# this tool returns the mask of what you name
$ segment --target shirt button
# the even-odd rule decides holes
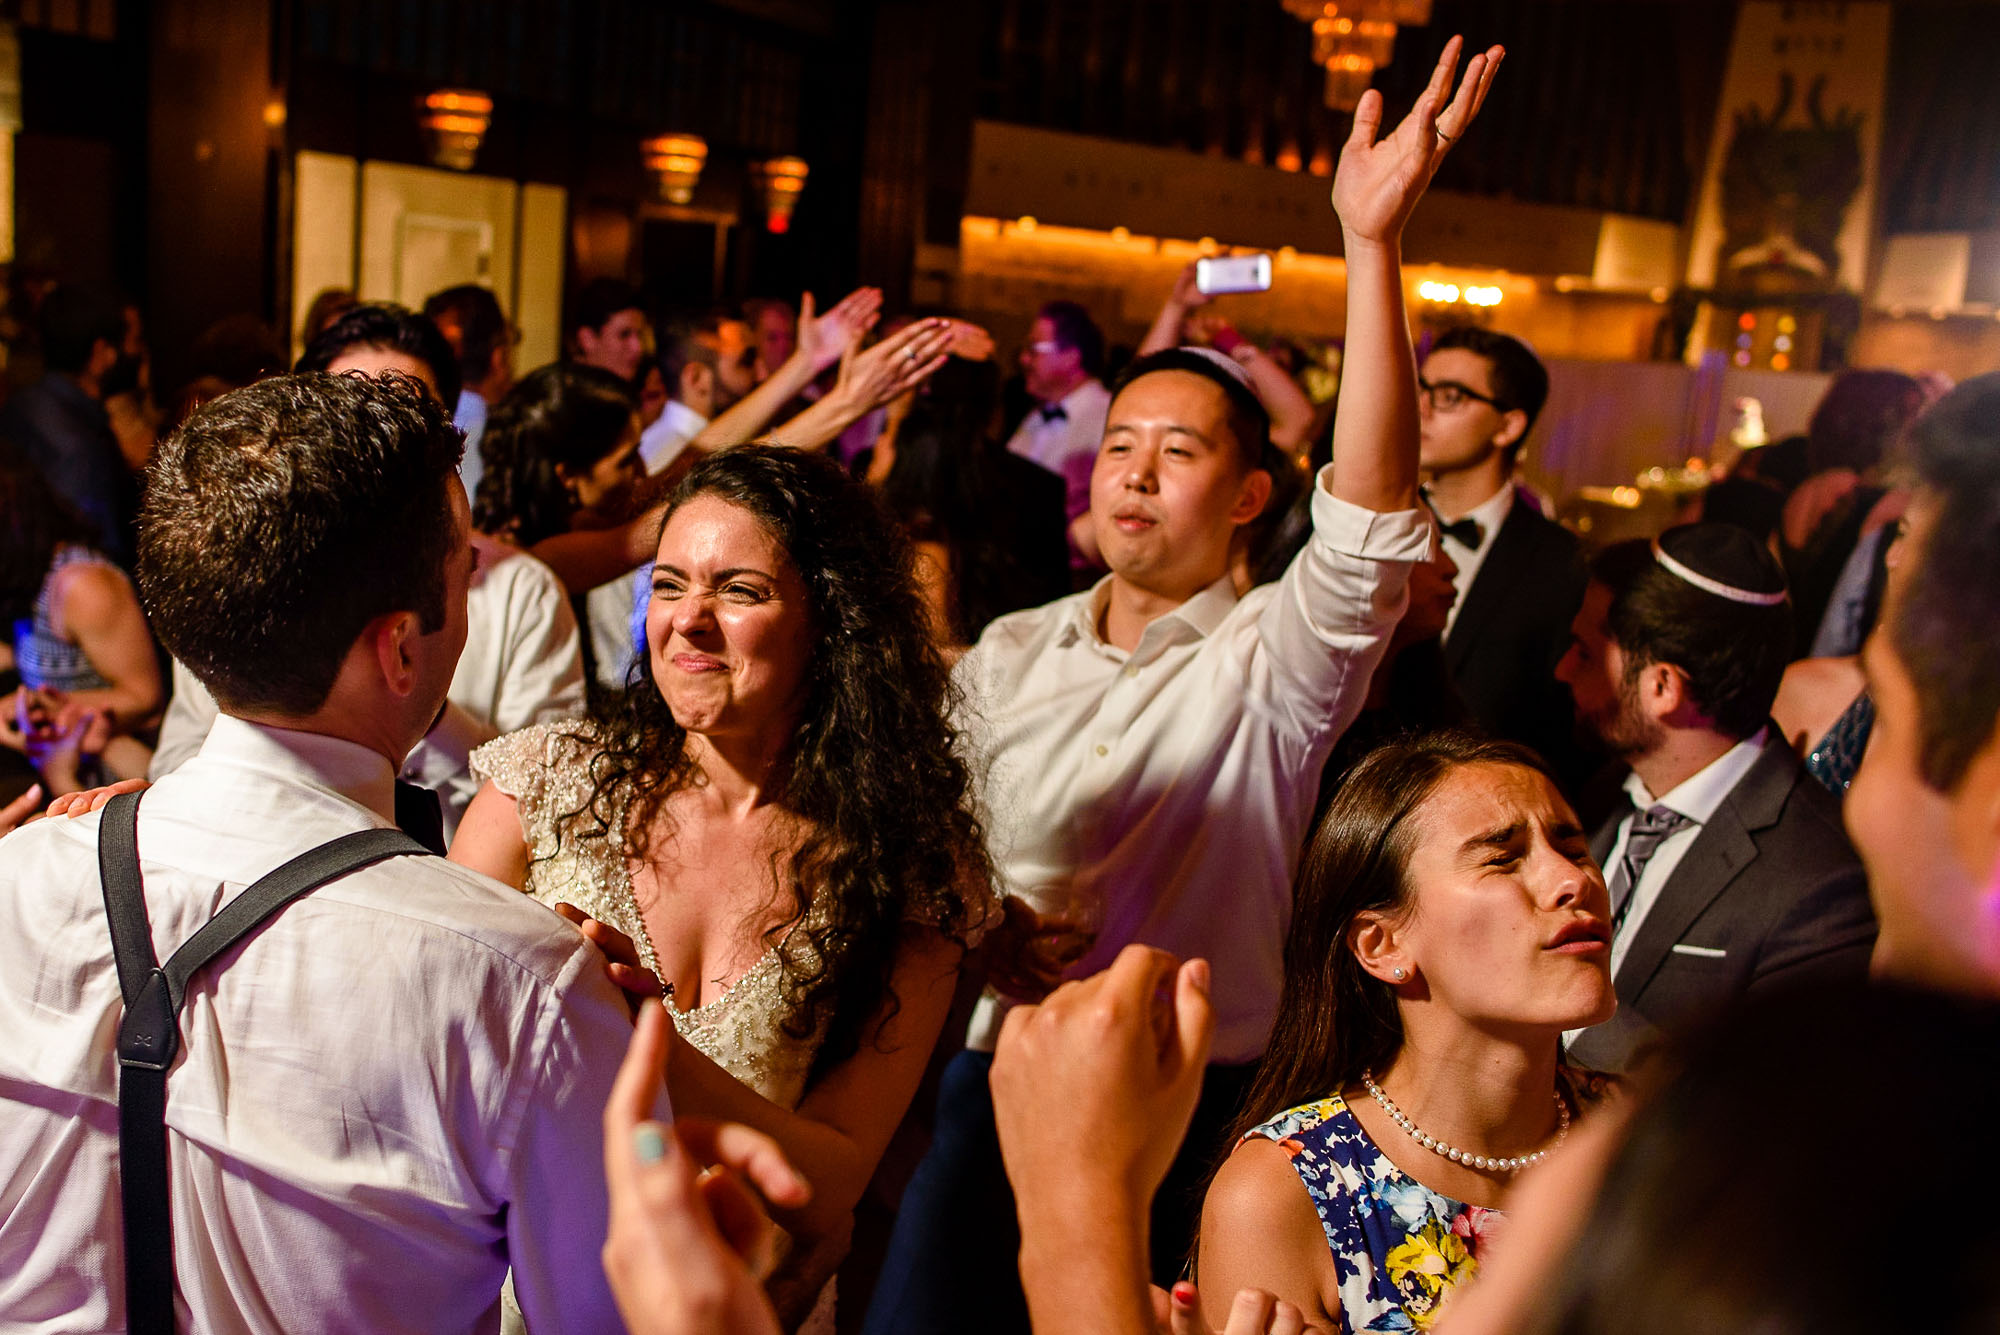
[[[1095,748],[1096,754],[1101,757],[1108,756],[1108,747],[1103,744],[1098,744]]]

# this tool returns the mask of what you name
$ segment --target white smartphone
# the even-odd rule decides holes
[[[1207,295],[1215,295],[1265,291],[1270,288],[1272,279],[1271,256],[1267,253],[1251,255],[1205,258],[1196,261],[1197,290]]]

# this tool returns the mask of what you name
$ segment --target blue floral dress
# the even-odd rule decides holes
[[[1501,1212],[1459,1202],[1432,1191],[1396,1167],[1366,1134],[1342,1098],[1336,1096],[1288,1110],[1244,1135],[1275,1141],[1290,1157],[1319,1217],[1336,1266],[1342,1317],[1349,1331],[1429,1331],[1448,1293],[1476,1275],[1479,1258],[1505,1220]]]

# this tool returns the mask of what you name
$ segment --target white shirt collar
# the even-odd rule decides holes
[[[213,760],[239,770],[248,769],[329,791],[374,814],[388,824],[394,825],[395,772],[386,757],[358,743],[323,734],[284,729],[251,722],[225,714],[218,715],[198,754],[204,760]]]
[[[1741,742],[1663,795],[1656,797],[1650,794],[1636,772],[1627,775],[1624,786],[1636,809],[1643,811],[1655,805],[1662,805],[1699,823],[1708,822],[1724,800],[1755,764],[1765,744],[1768,729],[1760,729],[1755,735]]]
[[[1480,526],[1482,535],[1481,548],[1487,546],[1511,512],[1516,500],[1516,491],[1513,480],[1510,476],[1493,495],[1461,516],[1439,515],[1446,522],[1456,522],[1460,519],[1471,519]]]
[[[1076,407],[1083,401],[1105,391],[1097,377],[1087,377],[1060,399],[1041,405],[1045,407],[1060,405],[1067,411]]]
[[[1172,618],[1184,624],[1200,637],[1211,635],[1220,627],[1239,600],[1232,577],[1225,575],[1150,623],[1146,629],[1149,634],[1155,626]],[[1068,625],[1061,631],[1060,642],[1065,645],[1074,644],[1080,638],[1104,644],[1099,631],[1107,609],[1114,575],[1105,575],[1083,597],[1074,600]]]

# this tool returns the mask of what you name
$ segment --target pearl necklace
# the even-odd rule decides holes
[[[1422,1146],[1452,1161],[1483,1171],[1514,1172],[1545,1159],[1550,1152],[1564,1143],[1570,1126],[1570,1110],[1559,1090],[1554,1095],[1559,1117],[1559,1127],[1552,1144],[1535,1153],[1507,1158],[1474,1155],[1455,1148],[1423,1132],[1386,1094],[1372,1078],[1372,1068],[1362,1072],[1362,1083],[1374,1099],[1402,1131]]]

